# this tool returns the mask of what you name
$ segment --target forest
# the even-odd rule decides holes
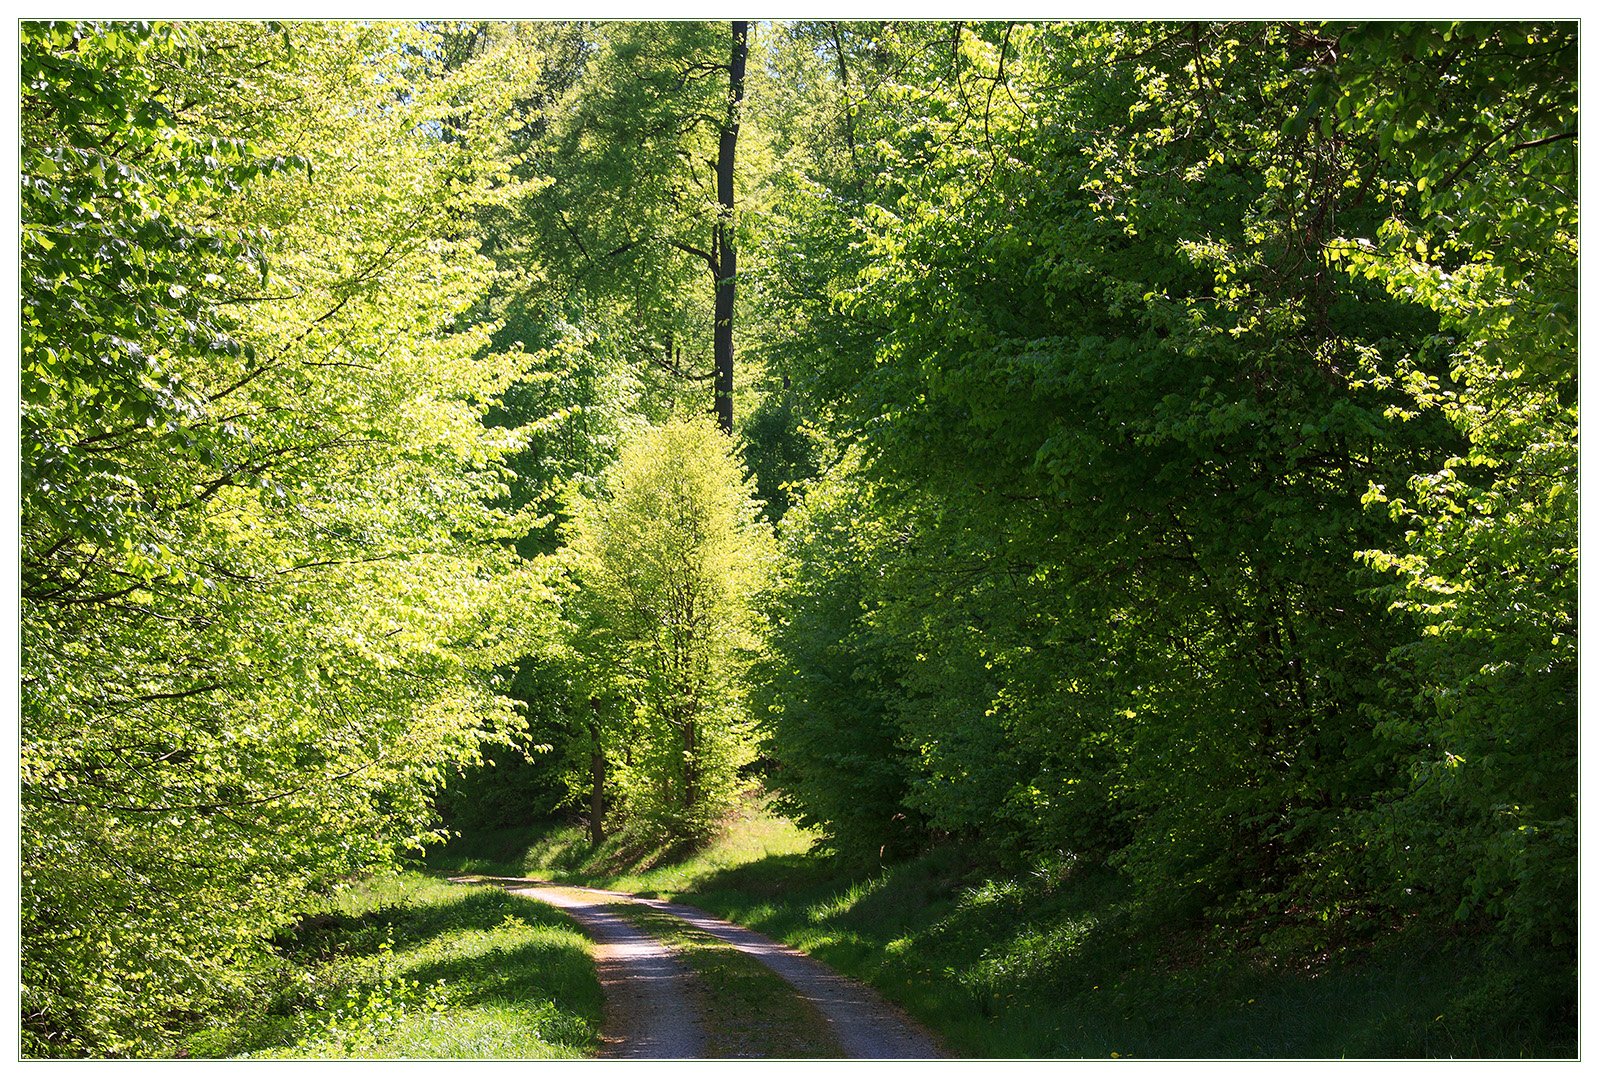
[[[859,879],[935,852],[967,851],[967,884],[1091,875],[1194,958],[1226,954],[1306,973],[1397,940],[1467,942],[1542,974],[1496,981],[1504,1000],[1539,1000],[1559,1053],[1575,1053],[1578,916],[1578,29],[1576,23],[770,21],[766,22],[20,22],[19,633],[20,1040],[23,1057],[174,1057],[196,1033],[290,991],[288,940],[314,899],[472,833],[562,820],[599,846],[696,848],[753,797],[815,835],[814,856]]]

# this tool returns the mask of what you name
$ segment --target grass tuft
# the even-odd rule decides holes
[[[345,890],[305,916],[275,944],[300,974],[266,1016],[246,1017],[231,1026],[202,1033],[191,1041],[189,1054],[196,1057],[300,1058],[544,1059],[589,1057],[596,1046],[602,999],[587,940],[565,914],[493,887],[456,885],[416,873],[382,876]]]

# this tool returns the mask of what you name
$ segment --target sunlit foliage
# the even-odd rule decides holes
[[[706,420],[685,420],[648,430],[630,442],[602,481],[601,493],[576,509],[570,549],[578,591],[574,614],[575,644],[603,717],[596,749],[609,759],[608,782],[615,793],[616,817],[667,838],[701,839],[708,835],[738,793],[738,770],[754,755],[751,722],[745,702],[744,671],[759,643],[755,604],[769,573],[772,539],[729,441]]]
[[[475,144],[435,137],[443,103],[426,33],[402,26],[224,24],[22,26],[22,324],[21,735],[23,1046],[27,1054],[159,1054],[191,1017],[250,993],[269,933],[308,889],[417,845],[434,826],[426,795],[445,769],[517,722],[489,675],[538,635],[545,586],[496,539],[519,528],[487,508],[502,482],[494,464],[513,441],[480,425],[484,405],[519,372],[519,356],[488,353],[486,331],[457,324],[489,273],[455,226]]]

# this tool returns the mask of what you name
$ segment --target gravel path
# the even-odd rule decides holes
[[[669,949],[608,910],[615,898],[583,889],[540,885],[532,887],[510,887],[510,891],[563,909],[575,919],[594,940],[597,971],[605,1001],[600,1057],[659,1059],[702,1057],[703,1035],[688,993],[691,974]],[[499,878],[499,884],[511,886],[511,882]]]
[[[849,1058],[928,1059],[946,1056],[931,1035],[868,986],[842,976],[805,954],[693,907],[606,890],[554,885],[527,879],[489,878],[514,892],[564,908],[595,938],[606,1007],[603,1057],[689,1058],[698,1056],[703,1040],[686,993],[690,975],[665,947],[604,909],[629,902],[674,916],[748,954],[783,978],[828,1021],[831,1033]]]
[[[845,977],[803,953],[744,928],[689,906],[644,898],[632,898],[634,902],[673,915],[755,958],[788,982],[827,1019],[833,1035],[848,1058],[875,1059],[926,1059],[944,1056],[930,1035],[870,987]]]

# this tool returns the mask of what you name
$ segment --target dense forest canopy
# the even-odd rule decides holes
[[[393,22],[20,23],[20,578],[22,1050],[32,1056],[165,1054],[186,1031],[279,987],[273,937],[314,893],[461,827],[582,813],[593,832],[695,840],[750,782],[860,865],[980,836],[998,867],[1087,859],[1128,877],[1153,908],[1206,927],[1217,942],[1304,961],[1416,925],[1531,944],[1575,965],[1577,839],[1577,26],[1573,23]]]

